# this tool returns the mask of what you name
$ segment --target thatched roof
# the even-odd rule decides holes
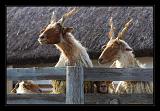
[[[91,57],[96,59],[99,56],[101,47],[108,39],[105,34],[109,31],[108,21],[111,16],[113,17],[113,21],[117,31],[121,30],[124,24],[130,17],[133,18],[133,26],[131,27],[126,35],[125,39],[131,47],[135,50],[135,54],[138,56],[152,56],[153,52],[152,53],[153,45],[153,7],[81,7],[79,12],[70,18],[66,21],[65,26],[71,26],[75,28],[73,34],[75,35],[76,39],[80,40],[83,45],[88,48],[88,51]],[[19,64],[51,62],[55,62],[58,60],[59,54],[57,50],[54,45],[40,45],[37,40],[40,30],[49,23],[52,12],[54,10],[58,20],[66,12],[72,7],[7,7],[7,64]]]

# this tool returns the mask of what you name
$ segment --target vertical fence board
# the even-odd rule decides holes
[[[79,66],[81,67],[75,67],[67,66],[66,73],[66,104],[84,104],[84,89],[83,87],[84,83],[83,85],[84,78],[83,67]]]
[[[13,81],[11,80],[7,80],[7,93],[10,93],[13,88]],[[8,68],[12,68],[13,70],[13,66],[11,65],[12,66],[8,66]]]
[[[13,88],[13,81],[7,81],[7,93],[10,93]]]

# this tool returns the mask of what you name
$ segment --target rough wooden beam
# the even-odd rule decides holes
[[[152,81],[153,79],[153,69],[151,68],[144,69],[140,68],[107,68],[99,67],[95,67],[93,68],[84,68],[84,76],[85,80],[100,81],[106,80],[119,81],[129,80],[134,81]]]
[[[85,94],[85,104],[110,104],[109,101],[114,99],[118,99],[120,102],[120,104],[153,104],[153,95],[151,94],[126,94],[122,95],[108,94]],[[7,104],[65,104],[65,95],[63,94],[8,94],[7,97]]]
[[[84,85],[83,87],[84,76],[83,67],[79,66],[81,67],[73,67],[67,66],[66,73],[66,104],[84,104]]]
[[[7,81],[7,93],[10,93],[13,88],[13,81]]]
[[[153,95],[151,94],[126,94],[122,95],[108,94],[87,94],[85,97],[85,103],[88,104],[110,104],[110,101],[114,99],[117,99],[120,103],[118,104],[153,104]]]
[[[8,94],[7,97],[7,104],[65,104],[65,95],[63,94]]]
[[[11,80],[8,81],[7,79],[7,93],[10,93],[13,88],[13,81]],[[12,64],[11,66],[6,67],[8,68],[13,68]]]
[[[139,81],[152,81],[153,79],[153,69],[151,68],[144,69],[138,68],[107,68],[99,67],[96,67],[92,68],[84,68],[84,80],[99,81],[107,80],[118,81],[128,80]],[[47,67],[45,68],[7,68],[7,79],[10,80],[50,80],[54,79],[61,80],[65,80],[66,78],[66,69],[64,68],[57,68],[51,67]]]
[[[7,68],[7,79],[16,80],[50,80],[52,79],[63,80],[67,79],[65,77],[65,71],[66,73],[65,69],[67,69],[62,67],[62,68],[57,67],[59,68],[50,67],[46,67],[44,68]]]

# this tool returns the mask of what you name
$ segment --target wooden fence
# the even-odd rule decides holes
[[[153,94],[125,94],[121,95],[111,94],[84,94],[83,82],[87,80],[88,81],[105,81],[103,80],[120,81],[128,80],[135,81],[153,81],[153,69],[130,68],[108,68],[96,67],[92,68],[78,67],[66,66],[68,67],[56,68],[52,67],[38,68],[7,68],[7,80],[66,80],[66,94],[7,94],[7,104],[109,104],[110,100],[117,99],[120,103],[121,104],[153,104]]]

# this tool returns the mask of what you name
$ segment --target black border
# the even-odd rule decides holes
[[[154,62],[154,66],[153,70],[155,75],[154,77],[156,82],[155,85],[155,91],[156,97],[154,94],[155,98],[154,105],[135,105],[129,106],[131,105],[125,105],[115,106],[111,105],[106,107],[106,105],[94,105],[93,104],[91,108],[90,105],[30,105],[26,107],[25,108],[26,109],[30,108],[29,106],[32,106],[32,109],[36,108],[33,106],[37,106],[42,110],[46,110],[46,108],[50,108],[55,110],[58,108],[69,110],[66,108],[70,108],[70,106],[72,106],[72,108],[78,108],[74,106],[88,106],[86,107],[79,107],[82,108],[89,108],[86,110],[96,110],[95,106],[99,109],[97,110],[104,110],[101,108],[106,108],[106,110],[117,109],[119,110],[123,108],[123,109],[125,108],[120,106],[127,106],[129,107],[125,109],[132,110],[134,110],[134,108],[137,110],[144,110],[142,109],[144,106],[149,110],[153,110],[153,108],[157,109],[159,108],[158,103],[160,103],[160,100],[158,100],[160,97],[158,97],[159,95],[160,94],[156,92],[160,89],[158,86],[158,81],[157,83],[159,77],[158,76],[158,72],[156,75],[156,67],[158,70],[158,64],[156,64],[156,62],[160,63],[156,57],[156,47],[158,43],[158,40],[155,40],[156,36],[158,36],[158,33],[156,32],[160,32],[157,25],[159,22],[160,18],[158,18],[158,10],[160,6],[158,0],[152,1],[154,0],[138,0],[140,1],[132,0],[115,0],[109,1],[107,0],[106,3],[103,1],[98,0],[100,2],[95,2],[96,0],[90,1],[86,4],[84,1],[70,0],[46,0],[42,1],[28,0],[18,0],[14,1],[12,0],[8,0],[1,6],[2,10],[0,11],[4,10],[1,14],[3,13],[5,22],[1,22],[5,25],[4,31],[3,29],[0,31],[5,32],[4,35],[2,38],[5,40],[3,41],[1,38],[1,46],[4,42],[5,43],[4,45],[6,46],[6,38],[3,38],[5,36],[6,36],[6,13],[6,9],[4,9],[8,6],[50,6],[127,6],[153,6],[154,8],[154,16],[153,20],[154,28],[153,38],[154,44],[154,50],[153,48],[154,53],[154,57],[153,62]],[[10,106],[6,105],[5,104],[5,96],[3,95],[1,95],[0,100],[2,100],[2,97],[4,102],[0,104],[4,107],[12,110],[15,106],[11,105]],[[4,89],[4,95],[5,94],[5,89],[6,89],[4,85],[3,86],[1,85],[5,83],[5,76],[2,76],[0,82],[0,88]],[[1,58],[3,62],[4,64],[5,62],[4,69],[4,73],[1,74],[6,74],[5,65],[6,67],[6,50],[7,50],[5,46],[4,60],[3,58]],[[21,108],[23,109],[25,107],[20,107],[25,105],[16,105],[16,106],[21,106],[19,107],[16,108]],[[0,91],[0,95],[1,93],[3,91]],[[157,50],[158,52],[158,47]],[[45,106],[47,107],[42,107]]]
[[[7,0],[5,0],[5,4],[10,5],[30,5],[34,6],[37,5],[35,6],[39,5],[43,6],[45,5],[50,6],[48,5],[53,6],[54,4],[54,6],[58,5],[59,6],[65,6],[63,5],[68,6],[87,6],[92,5],[97,6],[101,5],[99,6],[104,6],[111,5],[109,6],[118,5],[153,5],[159,3],[159,0],[106,0],[108,1],[101,0],[97,0],[99,1],[95,0],[90,1],[88,0],[89,1],[85,0],[84,1],[82,0],[13,0],[15,1],[11,0],[13,1]]]

